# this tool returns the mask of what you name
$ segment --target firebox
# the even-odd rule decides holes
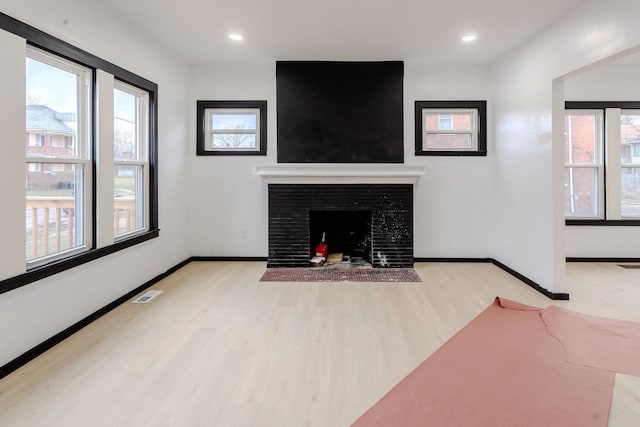
[[[365,258],[375,268],[393,267],[404,268],[413,266],[413,184],[268,184],[268,205],[269,243],[268,267],[308,267],[310,258],[315,247],[325,231],[329,252],[339,252]]]
[[[342,253],[345,260],[360,259],[370,264],[372,259],[371,252],[372,247],[371,220],[371,211],[367,210],[311,210],[309,214],[309,223],[311,256],[315,255],[314,248],[325,235],[325,242],[328,246],[329,253]]]

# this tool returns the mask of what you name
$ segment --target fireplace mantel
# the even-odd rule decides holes
[[[290,184],[414,184],[425,174],[425,166],[420,166],[397,164],[279,164],[277,165],[254,165],[254,174],[261,176],[267,183]]]

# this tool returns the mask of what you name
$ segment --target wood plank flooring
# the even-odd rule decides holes
[[[553,302],[491,264],[433,263],[415,264],[423,283],[267,283],[258,281],[264,270],[263,262],[193,262],[151,288],[165,291],[148,304],[125,303],[19,370],[0,381],[0,426],[348,426],[394,385],[500,295],[539,307]],[[613,264],[568,264],[571,300],[552,303],[581,312],[640,322],[640,270],[625,270]],[[609,426],[637,426],[640,419],[640,378],[618,375]]]

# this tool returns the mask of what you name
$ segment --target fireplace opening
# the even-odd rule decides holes
[[[372,266],[372,212],[368,210],[309,210],[310,257],[312,258],[316,255],[315,248],[321,241],[324,233],[329,256],[328,264],[337,264],[359,266]]]

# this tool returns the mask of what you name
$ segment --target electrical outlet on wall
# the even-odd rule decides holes
[[[243,240],[244,239],[248,238],[248,231],[247,227],[242,227],[240,230],[240,236]]]

